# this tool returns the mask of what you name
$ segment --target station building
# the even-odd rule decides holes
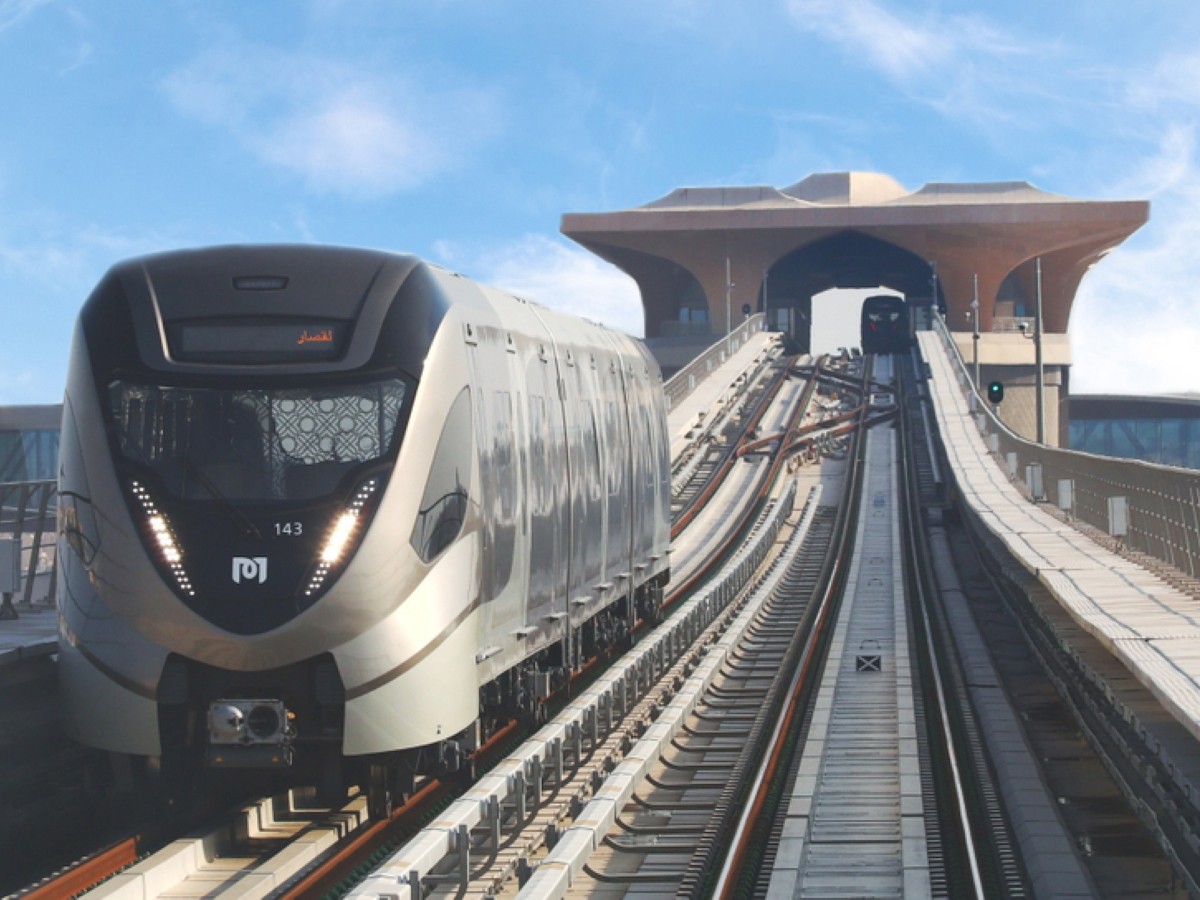
[[[57,479],[58,469],[59,435],[61,426],[62,408],[60,404],[39,405],[0,406],[0,483],[31,482]]]
[[[1134,459],[1166,465],[1200,469],[1200,395],[1163,396],[1103,395],[1075,395],[1070,402],[1069,449],[1109,456]]]
[[[941,310],[965,359],[980,362],[982,383],[1000,379],[1007,388],[1000,415],[1012,430],[1036,440],[1036,357],[1041,349],[1045,443],[1066,446],[1070,356],[1067,332],[1072,303],[1085,272],[1148,220],[1149,206],[1145,200],[1083,201],[1048,193],[1023,182],[930,184],[911,192],[886,174],[863,172],[815,173],[784,189],[765,186],[680,188],[642,206],[617,212],[565,214],[561,232],[629,274],[641,289],[647,343],[669,372],[753,313],[766,313],[768,327],[787,332],[798,351],[810,348],[812,296],[831,288],[888,288],[904,294],[911,304]]]

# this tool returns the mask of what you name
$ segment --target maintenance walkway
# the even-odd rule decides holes
[[[1158,755],[1186,797],[1200,790],[1200,611],[1200,600],[1126,555],[1111,550],[1031,497],[987,444],[960,383],[950,354],[937,332],[921,332],[920,348],[931,370],[931,391],[942,441],[964,504],[1058,604],[1047,613],[1060,640],[1079,656],[1084,642],[1072,637],[1072,632],[1091,637],[1112,657],[1108,661],[1093,654],[1085,663],[1106,678],[1105,692]],[[1148,691],[1169,716],[1139,697],[1138,685]]]

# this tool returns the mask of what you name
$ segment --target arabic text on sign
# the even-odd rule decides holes
[[[333,343],[333,333],[331,329],[327,329],[311,334],[306,330],[302,332],[297,342],[298,345],[302,345],[315,342],[328,343]]]

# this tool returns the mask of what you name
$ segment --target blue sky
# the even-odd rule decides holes
[[[57,402],[61,397],[70,333],[79,306],[108,266],[127,256],[174,247],[257,241],[349,244],[412,251],[469,275],[638,333],[638,299],[632,281],[557,234],[561,213],[608,211],[640,205],[683,185],[756,184],[787,186],[816,171],[884,171],[912,190],[934,181],[1027,180],[1047,191],[1087,199],[1150,199],[1151,222],[1086,276],[1072,319],[1074,391],[1200,392],[1196,296],[1200,279],[1200,167],[1196,145],[1200,92],[1200,5],[1194,1],[1015,0],[1003,4],[946,0],[764,0],[741,3],[671,0],[576,3],[479,0],[258,0],[0,0],[0,303],[5,325],[0,349],[0,403]]]

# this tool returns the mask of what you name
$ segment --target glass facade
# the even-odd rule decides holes
[[[51,480],[57,477],[57,466],[59,443],[59,430],[0,431],[0,483]]]
[[[1139,460],[1173,466],[1200,469],[1200,398],[1171,398],[1100,396],[1074,397],[1070,400],[1069,449],[1102,455]]]
[[[57,478],[61,411],[61,406],[24,406],[0,407],[0,483],[10,483],[53,480]]]

